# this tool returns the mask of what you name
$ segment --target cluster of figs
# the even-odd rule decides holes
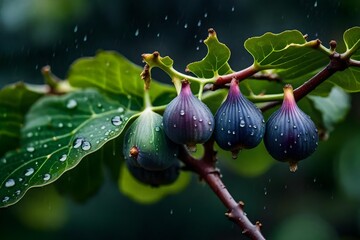
[[[178,150],[180,145],[185,145],[189,151],[196,151],[196,144],[204,143],[213,137],[220,148],[232,152],[235,159],[240,150],[255,148],[264,138],[264,143],[269,154],[276,160],[289,163],[291,172],[297,170],[297,162],[309,156],[316,150],[318,143],[318,132],[312,120],[297,106],[291,85],[284,85],[284,99],[281,107],[271,115],[266,123],[258,107],[241,94],[236,78],[231,81],[227,97],[214,116],[206,105],[193,95],[188,81],[183,81],[180,94],[168,104],[162,116],[149,109],[145,110],[131,125],[126,132],[123,149],[123,153],[129,170],[135,178],[144,183],[154,186],[170,184],[176,180],[179,174]]]

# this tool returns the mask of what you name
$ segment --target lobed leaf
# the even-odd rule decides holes
[[[270,33],[266,33],[259,37],[253,37],[246,40],[244,45],[247,50],[254,58],[254,65],[258,70],[275,69],[274,73],[278,74],[280,78],[288,80],[313,72],[325,66],[329,61],[329,55],[318,49],[320,42],[316,40],[308,42],[305,39],[303,34],[296,30],[289,30],[278,34]]]
[[[360,27],[354,27],[345,31],[343,37],[346,47],[347,51],[351,51],[352,53],[351,58],[356,60],[360,60]]]
[[[204,59],[200,61],[188,64],[187,69],[188,70],[193,73],[200,78],[211,78],[215,76],[227,74],[232,72],[228,61],[230,57],[230,51],[228,47],[224,44],[219,42],[215,32],[213,31],[209,31],[209,37],[203,42],[207,45],[208,52]]]
[[[80,88],[86,88],[93,87],[108,92],[117,94],[120,93],[133,96],[143,97],[144,91],[144,83],[140,76],[142,68],[134,64],[118,53],[114,51],[99,51],[95,57],[86,57],[76,60],[71,66],[68,75],[68,81],[72,86]],[[171,94],[176,93],[174,88],[170,85],[160,83],[152,79],[150,95],[152,101],[160,95],[166,93]],[[163,58],[164,64],[168,64],[172,65],[172,60],[169,58]]]
[[[20,82],[12,85],[9,85],[0,90],[0,152],[0,156],[2,156],[8,151],[14,149],[19,146],[20,138],[20,130],[23,125],[24,121],[24,117],[26,113],[29,109],[31,105],[39,99],[43,94],[30,89],[28,85]]]
[[[40,100],[32,107],[27,116],[27,120],[22,132],[22,145],[20,149],[10,152],[0,159],[0,207],[11,205],[21,199],[29,188],[46,185],[56,180],[65,172],[75,167],[86,156],[98,150],[107,142],[119,136],[130,119],[134,117],[139,111],[140,106],[136,98],[118,94],[115,99],[112,95],[103,95],[95,90],[85,90],[80,92],[75,92],[62,96],[51,96]]]

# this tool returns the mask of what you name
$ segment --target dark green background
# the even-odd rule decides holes
[[[189,62],[202,58],[207,51],[201,41],[207,37],[207,28],[215,28],[219,37],[233,52],[229,63],[235,71],[248,66],[252,63],[252,58],[243,47],[243,42],[249,37],[260,35],[268,31],[277,33],[287,29],[298,29],[311,39],[320,38],[325,46],[332,38],[341,43],[343,31],[360,23],[360,2],[356,0],[281,1],[237,0],[228,1],[204,0],[199,1],[187,0],[178,1],[112,0],[0,0],[0,86],[19,81],[42,83],[41,67],[48,64],[59,77],[65,78],[68,67],[76,59],[83,56],[93,56],[98,49],[115,50],[141,66],[141,54],[157,50],[163,55],[170,55],[175,61],[175,67],[182,71]],[[235,198],[246,202],[246,211],[252,221],[259,220],[263,223],[263,232],[270,239],[360,239],[360,233],[360,170],[360,153],[356,144],[360,142],[360,117],[358,95],[353,95],[351,111],[346,121],[338,125],[328,141],[320,143],[318,152],[301,164],[298,172],[292,175],[285,164],[276,163],[264,174],[250,178],[236,174],[229,169],[223,168],[223,179]],[[76,203],[67,197],[58,202],[53,199],[55,194],[44,188],[33,190],[17,205],[0,210],[0,239],[205,239],[242,239],[241,231],[224,217],[225,209],[211,191],[194,176],[191,185],[184,191],[176,195],[170,196],[153,205],[140,205],[120,194],[115,184],[108,180],[98,193],[83,204]],[[163,73],[156,71],[155,77],[164,81],[170,81]],[[40,202],[40,210],[34,209]]]

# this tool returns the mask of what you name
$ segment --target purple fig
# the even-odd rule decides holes
[[[223,149],[232,151],[235,158],[239,150],[244,149],[250,149],[256,147],[261,141],[263,137],[265,129],[265,122],[261,111],[250,101],[241,94],[237,80],[233,79],[230,84],[230,87],[227,98],[216,112],[215,117],[215,128],[214,135],[216,143]]]
[[[319,139],[317,130],[315,125],[308,115],[305,114],[297,105],[293,93],[293,89],[291,85],[287,84],[284,88],[284,99],[281,108],[274,112],[270,117],[266,124],[266,129],[264,138],[264,142],[267,150],[274,159],[284,162],[289,162],[290,166],[290,171],[295,172],[297,169],[297,162],[310,156],[317,148]]]
[[[176,143],[187,145],[190,150],[195,150],[196,144],[205,142],[212,136],[214,125],[214,118],[209,108],[192,94],[189,82],[185,81],[182,84],[182,88],[180,94],[171,101],[166,108],[163,117],[164,131],[170,139]]]

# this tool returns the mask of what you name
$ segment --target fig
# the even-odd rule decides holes
[[[151,186],[156,187],[163,185],[168,185],[174,182],[178,178],[180,171],[180,167],[179,163],[176,163],[166,169],[158,171],[153,171],[145,169],[141,167],[137,167],[131,164],[129,164],[129,161],[126,161],[128,169],[132,176],[138,180],[143,183]]]
[[[229,150],[233,152],[233,156],[235,159],[240,149],[250,149],[256,147],[261,141],[263,137],[265,129],[265,122],[261,111],[250,101],[242,95],[239,88],[237,79],[233,79],[230,84],[230,88],[226,99],[218,109],[215,115],[215,127],[214,136],[215,140],[220,147],[225,150]]]
[[[166,108],[163,115],[163,120],[164,130],[168,137],[174,142],[178,144],[185,144],[189,150],[194,151],[196,150],[196,144],[205,142],[212,136],[214,125],[214,118],[209,108],[202,102],[192,94],[189,81],[183,81],[180,94],[171,101]]]
[[[287,84],[284,88],[284,99],[281,108],[276,111],[271,115],[266,124],[266,129],[264,138],[264,142],[267,150],[274,159],[284,162],[289,162],[290,166],[290,171],[295,172],[297,169],[297,162],[306,158],[312,154],[316,149],[318,145],[318,131],[314,123],[297,105],[293,93],[293,89],[291,85]]]
[[[146,109],[131,125],[125,133],[123,148],[124,157],[129,163],[129,164],[149,170],[163,170],[168,168],[172,165],[177,162],[178,145],[171,141],[164,132],[162,123],[163,121],[162,116],[148,109]]]

